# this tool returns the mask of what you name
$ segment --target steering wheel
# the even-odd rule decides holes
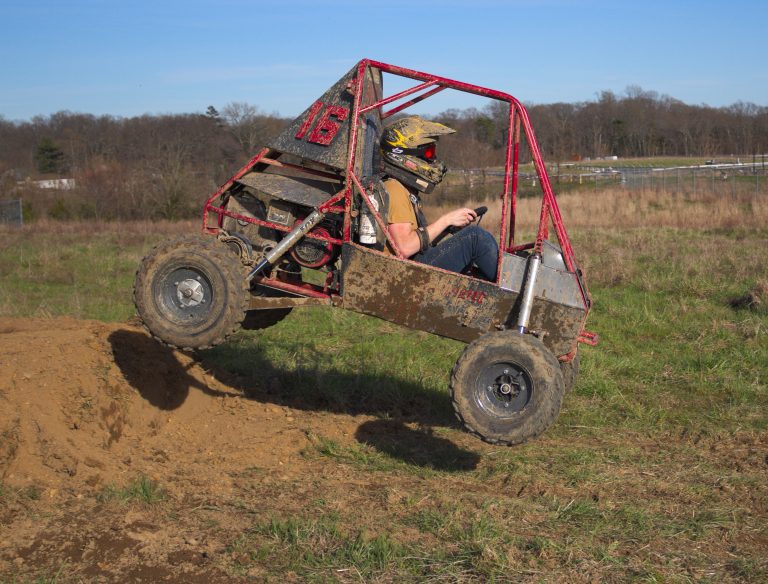
[[[480,206],[474,210],[477,216],[476,220],[478,225],[484,214],[488,211],[488,206]],[[446,229],[446,231],[451,234],[454,234],[464,228],[464,227],[451,226]]]

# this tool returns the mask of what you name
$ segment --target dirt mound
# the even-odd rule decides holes
[[[71,493],[123,484],[141,473],[183,493],[200,486],[212,496],[230,491],[231,471],[246,468],[278,468],[286,475],[293,473],[312,431],[328,436],[353,433],[360,422],[348,417],[346,423],[323,413],[296,411],[289,408],[245,399],[239,391],[216,379],[189,355],[160,346],[137,327],[65,318],[32,320],[0,318],[0,357],[2,361],[0,385],[0,481],[10,486],[43,488],[53,498],[60,490]]]

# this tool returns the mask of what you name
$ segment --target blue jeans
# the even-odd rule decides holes
[[[416,254],[410,258],[415,261],[454,272],[462,272],[473,263],[478,267],[483,277],[491,281],[496,279],[498,256],[498,244],[490,233],[475,225],[469,225],[436,246]]]

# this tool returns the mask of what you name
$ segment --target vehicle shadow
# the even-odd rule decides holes
[[[289,370],[275,366],[262,350],[252,344],[232,344],[196,354],[204,369],[226,384],[241,391],[250,399],[298,409],[355,415],[372,415],[422,425],[458,426],[448,394],[402,378],[395,372],[385,375],[370,373],[353,373],[335,369],[319,351],[310,359],[305,358],[309,347],[302,345],[304,356],[302,363]]]
[[[191,387],[212,395],[224,395],[213,390],[190,374],[189,370],[198,364],[193,358],[180,360],[178,352],[156,341],[144,333],[127,330],[119,330],[110,334],[108,339],[112,348],[114,360],[128,383],[148,402],[156,408],[169,411],[177,409],[186,401]]]
[[[209,374],[251,400],[308,411],[318,411],[351,415],[371,415],[383,418],[362,423],[355,435],[357,440],[393,457],[416,465],[455,471],[470,470],[476,467],[480,457],[473,452],[460,448],[448,439],[434,435],[433,427],[459,427],[447,394],[400,378],[395,374],[386,376],[343,372],[318,364],[289,371],[275,367],[257,346],[231,344],[224,348],[198,352],[188,356],[165,346],[140,331],[118,330],[109,336],[115,362],[128,382],[149,403],[161,410],[173,410],[182,406],[192,389],[214,396],[232,395],[211,388],[191,374],[190,370],[198,363]],[[416,425],[418,430],[411,429],[407,424]]]
[[[434,429],[430,427],[412,429],[400,421],[390,420],[371,420],[360,425],[355,435],[358,441],[394,458],[402,460],[410,464],[445,471],[470,471],[476,469],[481,457],[477,453],[462,449],[450,440],[435,435]]]

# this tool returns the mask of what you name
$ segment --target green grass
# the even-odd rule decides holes
[[[226,551],[231,561],[229,568],[234,575],[258,577],[268,581],[285,574],[293,574],[306,581],[325,581],[351,574],[365,581],[381,579],[407,582],[430,581],[492,582],[520,581],[533,574],[546,574],[555,567],[562,574],[578,575],[584,569],[593,574],[653,573],[652,563],[638,558],[650,558],[655,551],[633,556],[631,550],[657,548],[660,535],[671,545],[720,537],[736,523],[716,511],[704,511],[686,520],[669,521],[661,510],[651,511],[632,504],[617,506],[596,502],[589,498],[563,499],[543,496],[538,502],[517,505],[501,494],[495,499],[467,500],[458,493],[452,502],[442,501],[401,514],[391,508],[385,523],[363,527],[354,512],[323,514],[307,508],[290,515],[260,520],[232,542]],[[738,568],[746,573],[763,574],[763,565],[756,559],[751,561],[741,560]],[[685,570],[668,566],[658,573],[663,580],[685,578]],[[421,534],[399,542],[397,535],[410,530]],[[511,526],[523,516],[524,525]]]
[[[492,449],[477,469],[458,474],[437,471],[421,476],[416,467],[409,472],[402,463],[386,468],[357,459],[358,448],[326,439],[315,442],[318,453],[355,470],[338,472],[382,487],[379,495],[356,493],[349,495],[358,505],[349,505],[339,491],[316,489],[323,497],[253,525],[231,544],[237,574],[279,579],[280,574],[294,573],[309,581],[327,581],[351,571],[365,580],[491,582],[536,580],[535,575],[557,574],[560,581],[574,581],[587,576],[634,581],[692,581],[689,566],[707,567],[713,562],[701,548],[712,544],[718,550],[724,539],[734,546],[727,573],[743,573],[757,581],[768,573],[768,565],[752,552],[747,552],[740,537],[746,531],[765,531],[748,503],[732,502],[711,485],[739,485],[740,471],[729,472],[705,458],[693,448],[677,446],[672,452],[641,443],[627,445],[619,441],[596,445],[594,441],[568,447],[560,441],[529,444],[515,449]],[[263,484],[264,497],[275,487]],[[412,482],[400,483],[396,477],[403,476]],[[722,568],[713,569],[712,573],[722,575]],[[254,492],[255,502],[263,496]]]
[[[55,573],[51,574],[48,572],[43,571],[40,575],[31,578],[14,576],[9,582],[9,584],[59,584],[62,582],[67,581],[68,578],[64,571],[68,566],[67,562],[64,562],[61,566]]]
[[[266,564],[270,573],[278,574],[290,571],[304,577],[316,577],[323,572],[342,575],[348,572],[367,579],[384,571],[401,573],[410,569],[407,550],[386,535],[372,535],[363,531],[344,533],[335,516],[322,516],[318,518],[291,517],[286,519],[272,518],[256,524],[245,534],[230,545],[228,550],[234,558],[232,572],[243,575],[251,565]]]
[[[388,581],[411,582],[459,578],[490,582],[506,580],[505,570],[509,567],[504,548],[514,544],[513,538],[504,534],[500,525],[485,517],[452,524],[441,540],[441,547],[430,549],[421,548],[417,545],[398,543],[388,532],[376,533],[366,529],[347,529],[348,522],[334,516],[323,516],[316,518],[294,516],[284,519],[272,518],[256,524],[229,546],[228,552],[235,558],[230,570],[237,575],[250,574],[249,569],[259,565],[269,575],[292,573],[310,581],[326,581],[328,577],[343,578],[353,577],[365,581],[376,580],[385,574]]]
[[[100,501],[106,501],[115,500],[124,503],[140,503],[148,505],[153,505],[167,500],[167,493],[157,482],[144,475],[141,475],[131,481],[123,487],[119,488],[112,485],[105,487],[99,495]]]
[[[338,309],[298,308],[281,323],[264,331],[240,333],[227,344],[201,353],[202,366],[223,374],[255,401],[361,417],[356,434],[343,437],[308,433],[301,463],[319,471],[312,480],[286,484],[275,480],[269,469],[244,468],[237,476],[237,491],[200,516],[200,529],[217,534],[227,543],[226,570],[255,581],[283,581],[288,573],[300,581],[499,581],[758,582],[768,578],[766,558],[764,437],[768,426],[766,384],[768,310],[733,308],[729,303],[768,279],[768,230],[716,227],[706,230],[652,229],[603,229],[571,233],[595,302],[587,327],[601,334],[599,347],[582,347],[581,373],[555,425],[535,441],[511,449],[486,446],[458,428],[447,393],[448,375],[464,345]],[[102,231],[94,235],[11,237],[0,251],[0,314],[18,316],[68,314],[79,317],[121,321],[133,314],[130,289],[136,264],[160,234],[125,237]],[[105,489],[102,499],[144,504],[165,500],[169,507],[182,504],[167,498],[157,484],[143,476],[124,486]],[[34,504],[36,499],[0,483],[0,503]],[[236,519],[247,526],[224,531]]]
[[[130,292],[136,267],[143,254],[150,247],[148,242],[162,239],[164,235],[160,234],[126,244],[119,234],[106,231],[90,234],[63,234],[45,233],[24,235],[11,231],[0,251],[0,272],[2,279],[0,290],[0,314],[12,316],[39,316],[46,317],[64,315],[110,321],[123,321],[133,314]]]
[[[22,487],[10,486],[4,482],[0,482],[0,502],[9,502],[13,503],[18,502],[35,502],[40,500],[42,495],[42,490],[40,486],[36,485],[30,485]]]
[[[600,266],[615,260],[593,256],[591,260],[608,281],[595,281],[590,289],[598,303],[589,326],[601,333],[601,348],[588,351],[577,394],[601,400],[600,410],[581,411],[573,423],[587,425],[626,425],[638,430],[646,428],[682,428],[692,431],[718,432],[724,428],[766,429],[766,419],[760,409],[766,401],[765,380],[768,346],[764,341],[768,326],[766,311],[733,310],[728,301],[745,293],[759,280],[768,278],[768,267],[758,259],[768,237],[766,232],[750,238],[738,233],[728,234],[671,230],[646,230],[634,233],[634,257],[627,258],[626,241],[611,242],[609,246],[622,246],[621,264]],[[755,262],[739,262],[731,250],[736,246],[745,257],[755,257]]]

